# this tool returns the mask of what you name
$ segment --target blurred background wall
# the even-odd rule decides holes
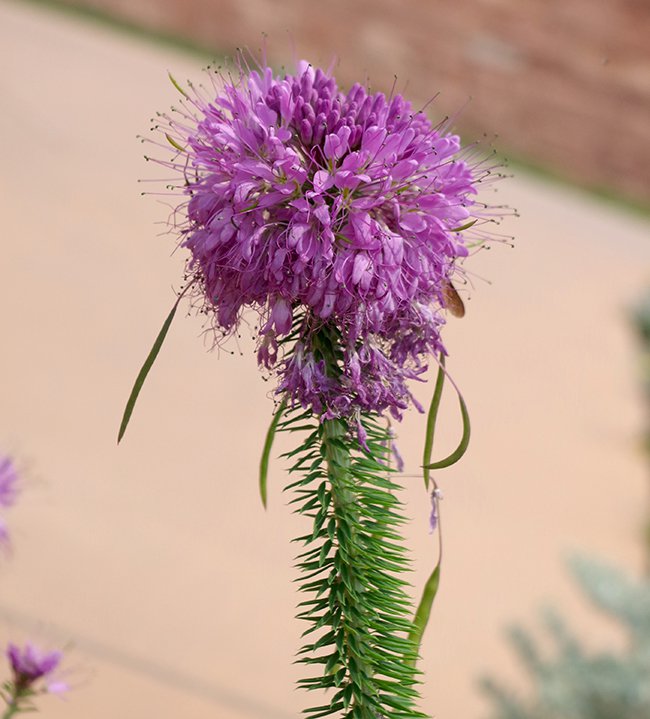
[[[439,92],[438,106],[443,113],[454,113],[463,108],[455,125],[472,137],[492,140],[498,133],[497,148],[552,172],[595,189],[604,189],[642,203],[650,200],[650,1],[646,0],[468,0],[457,2],[369,0],[316,2],[288,0],[65,0],[65,4],[94,8],[154,31],[188,39],[215,53],[231,54],[237,47],[259,48],[264,33],[268,36],[269,58],[276,63],[291,62],[295,55],[327,66],[335,56],[340,64],[335,74],[343,85],[366,75],[375,89],[389,90],[396,74],[398,90],[408,85],[407,95],[422,104]]]

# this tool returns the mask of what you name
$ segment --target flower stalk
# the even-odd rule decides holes
[[[344,417],[314,422],[309,413],[294,411],[279,426],[280,431],[309,430],[299,447],[288,455],[295,459],[289,472],[302,475],[287,488],[294,491],[296,511],[312,520],[311,532],[297,539],[306,549],[299,556],[300,590],[308,596],[299,605],[299,617],[310,624],[303,636],[310,637],[299,653],[299,661],[320,670],[299,682],[304,689],[330,690],[329,702],[305,710],[312,719],[334,715],[359,719],[403,719],[424,716],[414,708],[417,697],[416,647],[411,638],[411,603],[405,591],[404,573],[410,570],[399,527],[404,522],[390,465],[390,433],[377,416],[362,415],[359,419],[365,439],[365,447],[360,447],[357,425]],[[320,333],[318,343],[330,373],[336,369],[336,345],[332,343],[333,333]]]

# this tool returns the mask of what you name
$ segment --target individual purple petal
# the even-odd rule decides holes
[[[323,192],[329,189],[335,183],[329,172],[325,170],[320,170],[314,174],[313,183],[314,189],[319,193]]]
[[[290,331],[292,318],[292,312],[289,303],[283,298],[277,298],[272,307],[270,317],[266,327],[263,331],[263,333],[270,331],[274,325],[278,335],[285,335]]]
[[[70,690],[70,686],[66,683],[61,681],[46,682],[46,691],[51,694],[61,696],[66,693]]]

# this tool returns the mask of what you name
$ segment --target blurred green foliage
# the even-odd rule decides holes
[[[554,646],[551,656],[546,656],[532,635],[520,627],[511,630],[510,639],[520,660],[530,677],[532,688],[524,698],[492,678],[484,679],[481,686],[492,702],[492,719],[648,719],[650,715],[650,580],[633,581],[621,572],[592,560],[582,558],[571,561],[571,569],[586,596],[620,626],[625,633],[626,645],[622,651],[595,651],[586,647],[556,613],[548,611],[545,616],[546,627]]]

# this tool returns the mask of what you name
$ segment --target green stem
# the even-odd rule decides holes
[[[375,706],[376,689],[372,684],[372,669],[368,651],[374,642],[366,627],[367,621],[359,601],[359,594],[364,592],[363,562],[364,558],[359,556],[359,509],[355,501],[354,484],[349,453],[346,449],[348,429],[342,420],[328,420],[323,422],[321,440],[327,468],[327,474],[331,495],[331,518],[335,521],[334,530],[338,545],[334,558],[334,566],[337,572],[333,585],[331,603],[335,608],[340,639],[337,644],[337,663],[339,667],[339,679],[348,696],[342,695],[343,707],[352,715],[375,717],[373,711],[364,712],[362,708]]]
[[[357,433],[357,417],[306,421],[304,410],[287,410],[278,431],[308,431],[300,447],[286,455],[295,460],[289,471],[300,476],[286,488],[294,490],[296,511],[312,520],[311,533],[297,539],[305,545],[297,565],[301,573],[300,591],[308,597],[299,604],[299,617],[309,623],[303,635],[310,637],[299,653],[299,661],[314,668],[313,675],[299,681],[302,688],[329,691],[326,702],[303,712],[312,719],[335,716],[347,719],[412,719],[425,716],[415,709],[416,692],[415,648],[408,636],[413,629],[404,573],[410,570],[399,526],[405,522],[389,466],[390,442],[388,430],[375,415],[358,417],[366,435],[366,449],[361,449]],[[339,379],[342,350],[337,329],[325,325],[310,337],[312,351],[333,379]]]
[[[328,536],[324,548],[333,562],[328,579],[328,611],[323,618],[333,629],[329,636],[335,650],[327,656],[325,670],[333,673],[336,692],[326,712],[343,710],[345,718],[375,719],[379,716],[391,717],[395,711],[409,712],[409,716],[419,716],[412,706],[415,697],[414,648],[407,636],[412,627],[408,619],[408,601],[403,589],[404,582],[397,576],[408,567],[395,526],[403,520],[395,513],[398,503],[392,493],[393,487],[386,470],[388,432],[375,427],[368,427],[368,443],[375,456],[364,456],[354,448],[359,442],[344,419],[323,421],[320,431],[321,452],[324,458],[327,490],[319,490],[323,500],[314,525],[320,526],[323,509],[328,513]],[[403,664],[402,656],[412,660],[410,664]],[[327,542],[333,540],[331,548]]]
[[[308,709],[304,713],[313,718],[332,716],[359,719],[410,719],[424,716],[415,709],[416,692],[415,648],[408,635],[414,629],[409,617],[411,609],[403,573],[410,570],[399,528],[404,523],[388,464],[388,430],[373,417],[362,417],[369,453],[362,451],[355,433],[345,419],[331,419],[306,428],[304,414],[289,409],[278,427],[279,431],[311,430],[299,448],[287,454],[295,459],[290,471],[301,476],[288,487],[297,495],[291,501],[299,512],[312,520],[311,533],[297,539],[306,547],[297,559],[302,581],[299,588],[307,597],[299,605],[299,617],[309,623],[303,635],[310,638],[299,652],[299,661],[314,668],[312,675],[298,682],[305,689],[329,690],[328,703]]]
[[[10,688],[10,692],[7,696],[3,696],[7,702],[7,706],[2,716],[2,719],[8,719],[23,711],[23,707],[21,707],[21,701],[24,699],[29,699],[33,692],[21,684],[17,685],[12,682]]]

